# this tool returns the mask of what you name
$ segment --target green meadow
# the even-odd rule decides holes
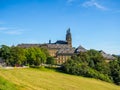
[[[48,69],[42,68],[44,69],[38,69],[28,68],[24,69],[20,68],[16,68],[12,69],[8,69],[10,70],[4,69],[0,69],[0,90],[120,90],[120,86],[115,85],[111,83],[109,83],[102,81],[90,78],[88,78],[77,76],[61,73],[54,70]]]

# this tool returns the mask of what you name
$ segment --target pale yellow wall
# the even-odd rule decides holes
[[[60,55],[58,56],[57,57],[57,64],[61,64],[66,62],[70,57],[71,59],[71,56],[64,55]]]
[[[57,56],[56,54],[58,50],[56,49],[48,49],[50,56],[55,57],[57,64],[62,64],[66,62],[70,57],[71,59],[71,56],[67,55],[59,55]]]
[[[50,55],[50,56],[55,57],[56,55],[57,50],[53,49],[54,50],[50,49],[48,50]]]

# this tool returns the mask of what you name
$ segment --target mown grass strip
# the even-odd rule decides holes
[[[0,90],[18,90],[16,85],[9,81],[0,76]]]

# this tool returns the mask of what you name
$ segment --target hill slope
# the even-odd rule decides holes
[[[76,76],[65,74],[46,69],[42,70],[29,68],[27,69],[16,69],[6,70],[0,69],[0,77],[1,77],[8,81],[12,83],[18,88],[21,90],[120,90],[120,87],[113,84],[112,84],[98,80]],[[1,90],[1,86],[0,88]]]

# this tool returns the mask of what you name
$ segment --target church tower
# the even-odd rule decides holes
[[[66,40],[69,46],[72,47],[72,38],[70,30],[70,28],[69,28],[66,33]]]

